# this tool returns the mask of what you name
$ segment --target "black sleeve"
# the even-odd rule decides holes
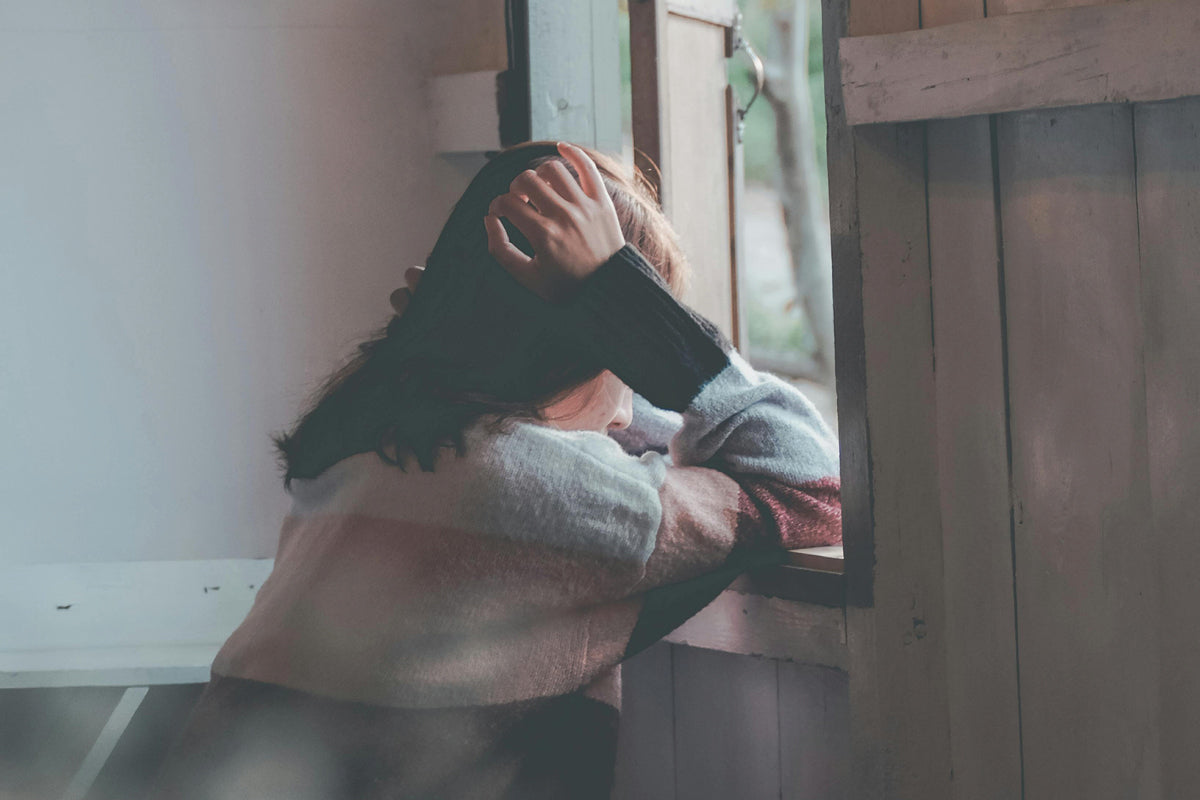
[[[728,355],[734,346],[714,324],[676,299],[663,279],[631,242],[625,244],[582,282],[566,302],[549,305],[560,330],[637,392],[659,408],[682,412],[702,387],[730,363]]]

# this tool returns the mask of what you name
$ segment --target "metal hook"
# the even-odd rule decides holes
[[[742,24],[743,14],[739,9],[735,15],[732,32],[734,52],[743,49],[751,60],[753,65],[755,80],[754,92],[745,107],[737,109],[738,120],[737,125],[738,141],[741,142],[744,129],[744,118],[756,99],[762,92],[766,80],[764,63],[755,49],[742,34]]]

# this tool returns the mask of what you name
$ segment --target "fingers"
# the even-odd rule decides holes
[[[569,203],[577,204],[586,197],[583,192],[581,185],[562,162],[556,159],[545,162],[537,167],[536,172],[544,180],[563,198]]]
[[[510,185],[510,192],[527,196],[539,213],[545,216],[562,218],[565,208],[564,198],[545,180],[533,170],[527,169],[516,176]]]
[[[522,200],[514,193],[509,192],[497,196],[491,201],[487,213],[499,217],[507,217],[516,227],[535,247],[540,246],[544,241],[545,226],[549,219],[541,214],[529,204]]]
[[[511,272],[519,274],[528,269],[532,259],[522,252],[512,244],[498,216],[490,212],[483,218],[488,238],[488,251],[496,261]]]
[[[594,200],[600,200],[602,196],[607,194],[598,168],[590,157],[582,150],[568,142],[558,142],[557,145],[560,153],[574,165],[580,178],[580,182],[586,195]]]

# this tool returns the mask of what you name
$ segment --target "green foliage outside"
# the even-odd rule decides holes
[[[760,96],[751,107],[745,119],[744,152],[746,182],[760,182],[774,185],[777,165],[774,110]],[[816,144],[819,172],[824,180],[826,173],[826,126],[820,4],[812,1],[809,5],[809,41],[808,62],[809,86],[814,114]],[[777,14],[785,14],[798,0],[737,0],[743,15],[743,35],[767,63],[776,62],[774,19]],[[730,80],[743,104],[753,95],[754,83],[752,63],[745,53],[739,53],[730,63]]]
[[[776,307],[767,307],[760,298],[750,293],[746,299],[743,307],[747,317],[747,335],[755,350],[766,351],[772,353],[811,353],[815,348],[815,343],[802,317],[798,314],[782,311]]]

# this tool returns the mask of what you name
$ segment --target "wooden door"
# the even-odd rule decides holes
[[[833,0],[827,7],[825,32],[844,511],[856,798],[1170,798],[1200,796],[1200,696],[1198,496],[1200,433],[1195,411],[1200,393],[1200,330],[1190,309],[1200,300],[1196,245],[1200,240],[1200,86],[1199,5],[1173,0],[1085,5],[1076,0]]]
[[[736,131],[738,100],[728,79],[727,62],[734,53],[737,0],[629,0],[633,138],[636,164],[657,184],[662,207],[678,233],[694,274],[682,299],[713,322],[739,347],[745,348],[745,320],[739,312],[739,211],[742,182],[741,148]]]

